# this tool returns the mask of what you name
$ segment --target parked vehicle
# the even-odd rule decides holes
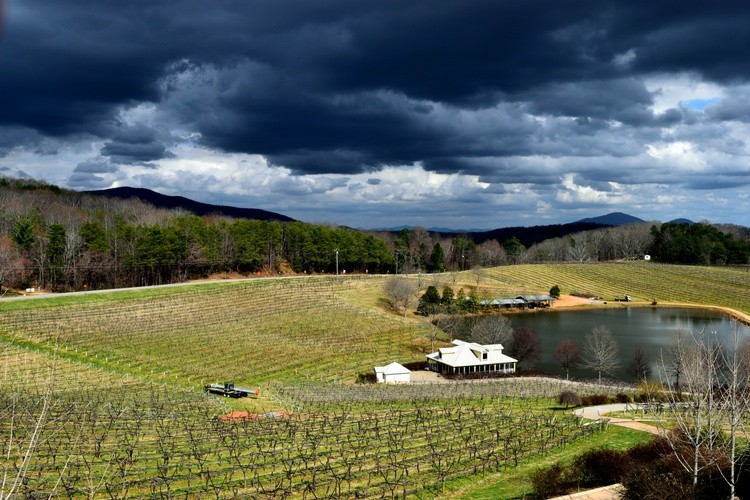
[[[229,382],[225,382],[224,384],[220,384],[216,383],[205,386],[203,391],[212,394],[222,395],[226,397],[238,398],[247,397],[251,395],[257,397],[260,393],[259,389],[254,389],[254,390],[235,387],[233,383]]]

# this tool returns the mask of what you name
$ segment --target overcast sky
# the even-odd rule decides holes
[[[267,209],[309,222],[325,222],[367,228],[405,224],[469,229],[559,223],[620,211],[648,220],[690,219],[750,225],[750,5],[749,1],[461,0],[313,0],[0,0],[0,175],[35,178],[79,191],[132,185],[210,203]]]

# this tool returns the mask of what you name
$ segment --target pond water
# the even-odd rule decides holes
[[[524,326],[535,330],[541,339],[542,347],[541,359],[535,368],[545,373],[565,376],[553,355],[554,348],[562,341],[568,339],[575,343],[584,355],[585,337],[594,327],[602,325],[609,329],[619,344],[622,367],[614,373],[614,378],[630,380],[626,373],[626,366],[632,359],[637,346],[642,346],[649,355],[652,377],[658,377],[661,350],[673,346],[675,332],[682,330],[686,332],[716,332],[724,342],[729,342],[733,327],[739,327],[742,342],[750,336],[750,328],[718,312],[692,308],[665,308],[629,307],[627,308],[579,310],[570,311],[542,310],[533,313],[509,315],[513,328]],[[579,368],[571,371],[571,376],[579,379],[596,377],[595,371]]]

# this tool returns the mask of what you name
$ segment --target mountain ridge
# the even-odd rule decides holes
[[[515,236],[527,248],[548,239],[557,238],[580,232],[636,223],[644,223],[643,219],[621,212],[613,212],[601,216],[584,218],[570,223],[543,225],[502,227],[488,230],[476,229],[455,229],[434,227],[426,230],[449,239],[464,234],[472,239],[475,243],[479,244],[492,239],[503,242]],[[255,208],[243,208],[225,205],[217,205],[200,202],[181,196],[165,195],[147,188],[118,187],[100,190],[82,191],[87,194],[123,199],[136,198],[160,208],[171,209],[182,209],[199,216],[220,215],[236,218],[259,220],[273,220],[283,222],[292,222],[297,220],[282,214]],[[384,231],[396,234],[404,229],[413,230],[415,226],[404,225],[390,228],[368,229],[357,229],[366,232]],[[687,219],[675,219],[675,221],[693,223]]]
[[[185,197],[165,195],[147,188],[117,187],[102,190],[84,191],[85,194],[103,196],[111,198],[126,199],[136,198],[160,208],[173,209],[181,208],[199,216],[212,215],[222,215],[235,218],[241,218],[259,220],[277,220],[283,222],[293,222],[297,220],[285,215],[261,209],[236,207],[225,205],[217,205],[200,202]]]

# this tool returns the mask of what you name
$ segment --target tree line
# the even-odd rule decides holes
[[[701,223],[689,224],[672,222],[663,224],[658,228],[654,225],[651,230],[653,241],[650,252],[658,256],[661,261],[680,264],[719,265],[732,264],[747,264],[750,258],[750,242],[734,238],[731,234],[710,225]]]
[[[302,223],[238,219],[208,216],[200,217],[173,210],[161,210],[136,200],[115,200],[66,191],[43,184],[4,181],[0,186],[0,286],[21,288],[36,287],[60,291],[163,284],[225,272],[251,273],[291,271],[297,273],[335,273],[337,268],[342,272],[389,272],[394,266],[394,254],[385,241],[365,232],[345,228]]]
[[[534,262],[595,261],[637,258],[649,252],[660,262],[688,264],[743,265],[750,261],[750,229],[733,226],[716,226],[708,224],[646,223],[599,229],[547,240],[527,248],[514,236],[502,242],[492,239],[476,244],[471,233],[446,236],[418,227],[397,232],[357,230],[318,224],[238,219],[215,216],[194,216],[179,210],[162,210],[136,199],[119,200],[70,191],[36,181],[0,179],[0,287],[36,287],[57,290],[74,290],[162,284],[226,272],[252,273],[261,272],[331,273],[340,272],[396,273],[438,272]]]
[[[335,273],[338,267],[342,272],[385,272],[392,267],[394,257],[384,242],[359,231],[293,222],[219,219],[203,218],[191,215],[179,215],[158,223],[149,224],[117,218],[113,221],[92,217],[74,226],[59,223],[45,224],[41,214],[37,213],[16,219],[10,235],[3,235],[2,247],[4,252],[5,282],[19,286],[35,283],[40,287],[55,290],[73,290],[172,283],[223,272],[253,273],[260,272],[280,272],[283,265],[298,273]]]

